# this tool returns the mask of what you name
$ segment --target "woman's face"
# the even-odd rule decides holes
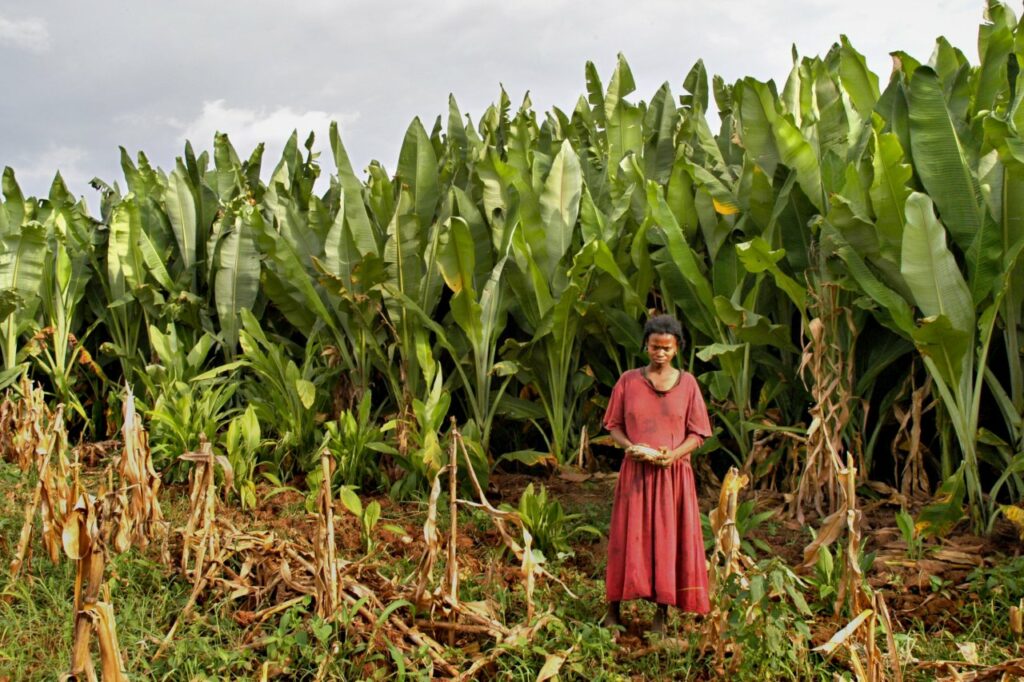
[[[647,338],[647,351],[652,363],[657,366],[662,366],[670,364],[678,349],[677,339],[673,334],[653,333]]]

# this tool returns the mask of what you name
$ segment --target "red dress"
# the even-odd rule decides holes
[[[636,461],[629,457],[624,457],[615,491],[610,529],[606,578],[606,594],[608,601],[643,599],[697,613],[706,613],[709,609],[707,568],[694,477],[689,454],[666,467]],[[656,390],[639,369],[624,372],[614,387],[604,418],[605,429],[621,428],[632,443],[672,449],[681,445],[688,436],[708,437],[712,433],[706,406],[694,376],[682,371],[676,385],[664,392]]]

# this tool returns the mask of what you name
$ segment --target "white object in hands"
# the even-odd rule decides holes
[[[668,460],[668,454],[663,450],[657,449],[641,444],[635,444],[626,449],[627,454],[640,461],[658,464],[665,464]]]

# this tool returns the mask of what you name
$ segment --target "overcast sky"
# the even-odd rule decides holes
[[[684,76],[699,57],[710,71],[733,81],[746,75],[783,82],[791,66],[791,44],[803,55],[822,55],[845,33],[885,84],[890,71],[889,51],[902,49],[925,62],[942,34],[977,63],[976,35],[985,4],[982,0],[633,0],[629,2],[554,0],[437,0],[433,2],[362,2],[355,0],[112,2],[108,0],[46,0],[32,3],[0,0],[0,166],[12,166],[26,194],[45,195],[58,168],[73,192],[98,205],[87,180],[95,176],[122,183],[118,146],[145,151],[151,162],[168,170],[189,138],[198,151],[211,148],[214,131],[226,131],[244,158],[259,140],[269,143],[263,171],[271,171],[292,128],[303,137],[312,129],[325,144],[329,120],[337,120],[357,172],[377,158],[392,172],[406,127],[418,115],[429,129],[438,114],[446,113],[449,92],[475,121],[504,86],[517,106],[527,89],[538,112],[556,106],[570,110],[584,89],[584,62],[594,60],[606,84],[619,51],[626,55],[638,85],[634,98],[648,100],[665,80],[681,95]],[[1010,5],[1019,15],[1019,0]]]

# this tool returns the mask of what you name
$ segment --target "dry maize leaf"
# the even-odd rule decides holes
[[[532,537],[527,529],[523,527],[524,548],[522,560],[522,568],[525,584],[525,593],[527,605],[527,620],[531,620],[534,612],[533,596],[535,581],[535,572],[537,568],[531,547],[532,543]]]
[[[478,601],[466,601],[460,602],[460,606],[465,610],[492,621],[498,621],[498,615],[495,603],[490,600],[482,600]]]
[[[827,547],[838,538],[847,521],[847,510],[844,504],[835,512],[824,519],[822,526],[814,540],[803,549],[803,561],[799,568],[808,569],[816,564],[819,551],[823,546]]]
[[[217,464],[220,465],[224,475],[224,485],[225,489],[234,489],[234,475],[233,468],[228,458],[222,455],[217,455],[216,460]]]
[[[62,530],[62,546],[67,556],[73,560],[80,560],[89,552],[90,540],[86,525],[87,510],[84,503],[80,503],[66,516]]]
[[[559,478],[575,483],[584,482],[593,478],[592,474],[584,472],[576,471],[569,469],[564,469],[559,472]]]
[[[545,662],[538,674],[535,682],[545,682],[557,676],[566,659],[571,652],[573,647],[570,647],[568,650],[559,654],[547,654]]]
[[[872,609],[866,609],[849,623],[833,635],[829,641],[822,645],[811,650],[821,652],[829,656],[850,637],[864,621],[874,613]]]
[[[122,514],[117,524],[117,531],[113,543],[115,551],[119,553],[125,553],[131,546],[131,534],[132,526],[130,518],[126,514]]]
[[[943,548],[935,551],[932,555],[935,559],[952,564],[967,566],[982,566],[984,562],[982,555],[975,553],[971,553]]]
[[[977,648],[977,644],[973,642],[964,642],[966,643],[957,642],[956,644],[957,648],[966,662],[973,665],[977,665],[980,663]]]
[[[117,637],[113,608],[108,602],[98,602],[87,606],[83,609],[93,618],[100,646],[102,679],[106,681],[127,682],[127,678],[124,673]]]

